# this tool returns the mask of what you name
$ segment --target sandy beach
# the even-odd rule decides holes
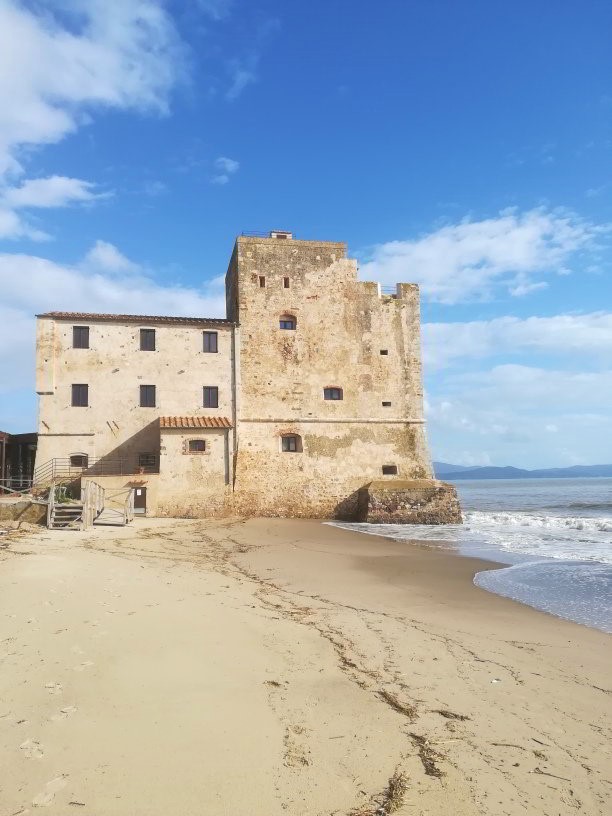
[[[472,574],[493,565],[441,551],[358,534],[313,521],[267,519],[217,522],[141,519],[128,528],[100,527],[86,533],[42,530],[3,537],[0,553],[0,746],[3,772],[0,779],[0,816],[39,812],[96,816],[182,816],[369,815],[390,813],[427,815],[610,814],[611,803],[612,640],[609,635],[555,618],[473,586]]]

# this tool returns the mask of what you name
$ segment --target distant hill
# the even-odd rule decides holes
[[[453,480],[462,479],[498,479],[533,478],[570,478],[593,477],[612,477],[612,464],[606,465],[574,466],[563,468],[554,468],[530,470],[508,466],[504,467],[491,466],[481,467],[469,467],[440,462],[433,462],[436,478],[449,478]]]
[[[474,468],[479,466],[466,466],[458,465],[442,462],[434,461],[432,464],[437,475],[438,472],[447,474],[461,472],[474,469]]]

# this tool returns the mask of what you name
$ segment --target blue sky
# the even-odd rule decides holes
[[[51,308],[217,315],[224,309],[220,284],[236,234],[243,230],[292,229],[299,237],[347,241],[365,279],[416,281],[421,284],[426,400],[433,457],[468,464],[558,465],[612,461],[612,286],[609,268],[612,219],[612,7],[609,3],[443,2],[378,3],[217,0],[49,0],[43,3],[0,0],[0,428],[20,432],[36,427],[32,379],[33,314]]]

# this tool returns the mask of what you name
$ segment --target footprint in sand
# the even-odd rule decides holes
[[[32,804],[37,807],[49,806],[53,801],[55,794],[62,790],[67,784],[67,778],[64,774],[53,779],[46,784],[44,790],[42,791],[32,800]]]
[[[71,705],[61,708],[59,712],[51,716],[51,721],[60,721],[65,719],[71,714],[77,711],[76,707]]]
[[[74,666],[73,669],[75,671],[81,672],[90,667],[94,665],[94,661],[85,661],[78,665],[79,666]]]
[[[38,740],[28,739],[19,746],[27,758],[32,759],[41,759],[44,755],[44,751]]]
[[[57,682],[52,682],[45,684],[45,687],[50,694],[61,694],[63,690],[62,684]]]

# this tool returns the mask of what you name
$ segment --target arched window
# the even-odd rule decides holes
[[[283,434],[281,437],[281,448],[282,452],[302,452],[303,449],[302,444],[302,440],[300,436],[296,434]]]
[[[295,316],[291,315],[282,315],[280,318],[279,325],[280,329],[289,330],[295,330],[297,323]]]
[[[70,467],[73,468],[83,469],[87,469],[88,465],[88,454],[74,454],[70,456]]]
[[[325,387],[324,390],[324,400],[343,400],[343,389],[338,387]]]
[[[205,440],[201,439],[193,439],[188,441],[188,449],[189,453],[200,453],[205,452],[206,448],[206,444]]]

